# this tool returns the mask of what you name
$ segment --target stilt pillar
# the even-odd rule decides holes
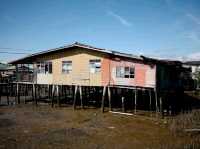
[[[135,103],[134,114],[138,113],[137,112],[137,88],[135,88]]]
[[[108,94],[109,106],[109,111],[112,111],[111,98],[111,91],[109,86],[108,88]]]
[[[103,89],[102,101],[101,105],[102,113],[104,112],[104,105],[106,92],[106,86],[104,86]]]
[[[76,105],[77,96],[78,86],[77,85],[75,86],[74,95],[73,108],[75,111]]]
[[[82,88],[80,85],[79,88],[80,97],[81,105],[82,110],[84,107],[83,101]]]

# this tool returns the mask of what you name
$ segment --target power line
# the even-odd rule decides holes
[[[33,50],[20,49],[11,48],[5,47],[7,48],[1,47],[0,46],[0,50],[10,50],[23,51],[31,51]]]
[[[4,51],[0,51],[0,53],[7,54],[29,54],[31,53],[18,52],[10,52]]]

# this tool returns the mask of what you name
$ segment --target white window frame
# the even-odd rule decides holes
[[[90,70],[89,69],[90,73],[97,73],[101,72],[101,59],[93,59],[89,60],[89,68]]]
[[[67,61],[62,61],[62,73],[65,74],[70,74],[72,71],[72,61],[68,60],[70,61],[65,60]],[[66,67],[66,68],[65,69],[65,67]]]
[[[36,65],[37,69],[37,73],[40,74],[52,74],[52,62],[50,61],[46,61],[44,62],[38,62]]]
[[[135,67],[133,66],[124,66],[126,67],[122,66],[116,66],[116,78],[125,78],[134,79],[135,77]],[[133,70],[133,72],[130,71]]]

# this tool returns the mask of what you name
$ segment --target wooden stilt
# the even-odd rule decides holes
[[[27,88],[28,84],[25,84],[24,91],[24,104],[26,104],[26,98],[28,90]]]
[[[77,95],[78,87],[76,84],[74,94],[73,109],[75,110],[76,106]]]
[[[159,112],[158,107],[158,100],[157,93],[156,89],[154,89],[155,97],[156,110],[156,117],[158,113]]]
[[[135,88],[135,103],[134,114],[138,113],[137,112],[137,88]]]
[[[122,107],[122,112],[125,112],[125,108],[124,99],[126,98],[122,97],[121,99]]]
[[[106,86],[104,86],[103,89],[102,101],[101,105],[102,113],[104,112],[104,104],[106,92]]]
[[[31,87],[32,91],[32,101],[34,101],[34,85],[32,83]]]
[[[48,83],[47,88],[47,96],[46,94],[47,98],[48,100],[50,96],[49,95],[50,85]],[[45,89],[46,89],[46,88],[45,87]]]
[[[58,106],[60,106],[60,86],[58,85],[56,85],[56,97]]]
[[[149,109],[151,114],[150,115],[151,117],[152,115],[151,111],[152,113],[152,100],[151,93],[151,89],[149,89]]]
[[[35,93],[34,91],[34,98],[35,104],[37,107],[37,84],[33,84],[34,89]]]
[[[55,85],[52,85],[52,92],[51,105],[53,108],[54,104],[54,97],[55,89]]]
[[[163,102],[162,97],[159,98],[160,104],[160,112],[162,119],[163,117]]]
[[[2,85],[3,86],[1,83],[0,88],[0,105],[1,103],[2,91],[2,87],[3,89]]]
[[[83,109],[84,108],[83,101],[82,91],[82,87],[80,85],[79,87],[80,98],[81,104],[81,108]]]
[[[9,84],[7,84],[7,105],[9,105],[9,98],[10,88]]]
[[[111,91],[109,86],[108,88],[108,94],[109,106],[109,111],[112,111],[111,98]]]
[[[20,104],[20,90],[19,83],[17,83],[17,103]]]

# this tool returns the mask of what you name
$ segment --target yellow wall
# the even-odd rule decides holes
[[[54,84],[59,84],[70,85],[75,84],[91,86],[101,86],[101,72],[95,73],[90,73],[89,64],[89,60],[94,59],[101,59],[101,62],[104,56],[103,54],[92,51],[87,50],[83,49],[73,49],[69,50],[66,50],[62,52],[59,51],[59,53],[49,54],[45,56],[40,57],[35,61],[52,61],[52,73],[53,81],[51,82],[49,82],[49,84],[53,83]],[[69,74],[63,74],[62,71],[62,61],[72,61],[72,72]],[[44,79],[48,80],[47,79],[44,75],[43,79]]]

